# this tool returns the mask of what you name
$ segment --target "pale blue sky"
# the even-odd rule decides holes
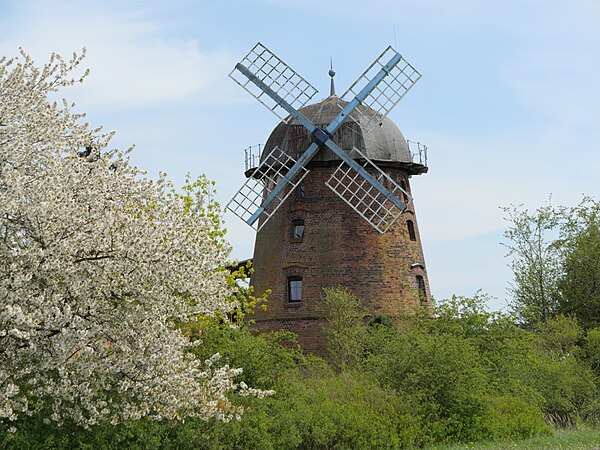
[[[577,204],[583,194],[598,196],[600,159],[596,144],[600,137],[600,5],[596,0],[544,1],[419,0],[331,1],[120,1],[0,1],[0,55],[15,55],[21,45],[41,64],[53,50],[66,56],[86,45],[89,53],[84,65],[93,71],[85,85],[64,93],[95,123],[117,132],[113,145],[123,148],[136,143],[133,160],[152,175],[164,170],[178,184],[186,173],[204,173],[217,182],[218,198],[224,205],[243,182],[243,148],[263,142],[278,120],[226,76],[233,66],[259,40],[319,88],[318,98],[327,97],[329,58],[333,56],[337,90],[341,93],[389,44],[397,48],[424,76],[390,115],[407,138],[428,144],[430,173],[413,179],[412,185],[432,291],[437,298],[455,294],[471,295],[479,288],[498,298],[490,306],[503,307],[511,276],[501,243],[504,226],[499,206],[515,202],[533,208],[547,202],[551,194],[553,204]],[[226,215],[229,238],[234,245],[234,258],[251,257],[254,232],[232,215]]]

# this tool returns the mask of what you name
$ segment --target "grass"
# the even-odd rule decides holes
[[[559,431],[551,435],[532,438],[520,441],[495,441],[431,447],[429,450],[443,450],[490,449],[501,450],[508,449],[531,450],[552,450],[557,449],[580,450],[600,450],[600,429],[585,429],[567,430]]]

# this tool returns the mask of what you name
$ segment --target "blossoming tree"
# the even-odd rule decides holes
[[[209,202],[211,186],[204,179],[188,184],[182,195],[175,193],[163,175],[156,182],[145,178],[129,161],[126,152],[107,149],[111,136],[82,122],[84,115],[72,113],[72,104],[51,102],[47,96],[82,79],[72,78],[85,53],[66,61],[53,54],[49,63],[39,69],[23,50],[18,58],[0,58],[0,420],[16,420],[19,414],[41,412],[58,423],[68,419],[87,427],[101,420],[120,421],[146,416],[151,418],[218,417],[225,420],[241,412],[225,397],[228,391],[258,395],[265,394],[232,382],[239,369],[213,366],[218,355],[208,361],[198,361],[187,351],[192,342],[181,332],[181,325],[199,314],[209,314],[227,307],[232,293],[222,270],[230,248],[224,240],[217,206]]]

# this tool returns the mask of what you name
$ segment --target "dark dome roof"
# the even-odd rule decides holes
[[[414,163],[406,140],[396,125],[387,117],[383,119],[381,125],[368,132],[363,129],[359,115],[355,114],[357,121],[351,116],[334,134],[334,140],[343,149],[350,153],[354,146],[372,160],[388,165],[401,166],[414,174],[425,173],[428,167]],[[296,159],[303,153],[313,140],[307,129],[293,118],[287,122],[280,122],[273,131],[267,140],[263,153],[263,158],[276,146]],[[304,107],[299,110],[303,115],[318,127],[325,128],[339,113],[349,103],[335,96],[331,96],[318,103]],[[327,148],[321,148],[312,161],[325,163],[339,161],[339,157]],[[358,105],[358,109],[366,112],[367,106]]]

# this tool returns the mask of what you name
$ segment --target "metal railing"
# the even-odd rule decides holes
[[[251,146],[245,149],[245,171],[258,167],[260,162],[260,158],[262,150],[262,144]]]
[[[420,164],[427,167],[427,146],[419,142],[407,140],[408,148],[413,162]]]
[[[412,161],[413,162],[427,167],[427,146],[419,142],[407,140],[407,144]],[[260,159],[263,148],[263,144],[259,144],[250,146],[244,150],[245,154],[245,171],[256,168],[260,165]]]

